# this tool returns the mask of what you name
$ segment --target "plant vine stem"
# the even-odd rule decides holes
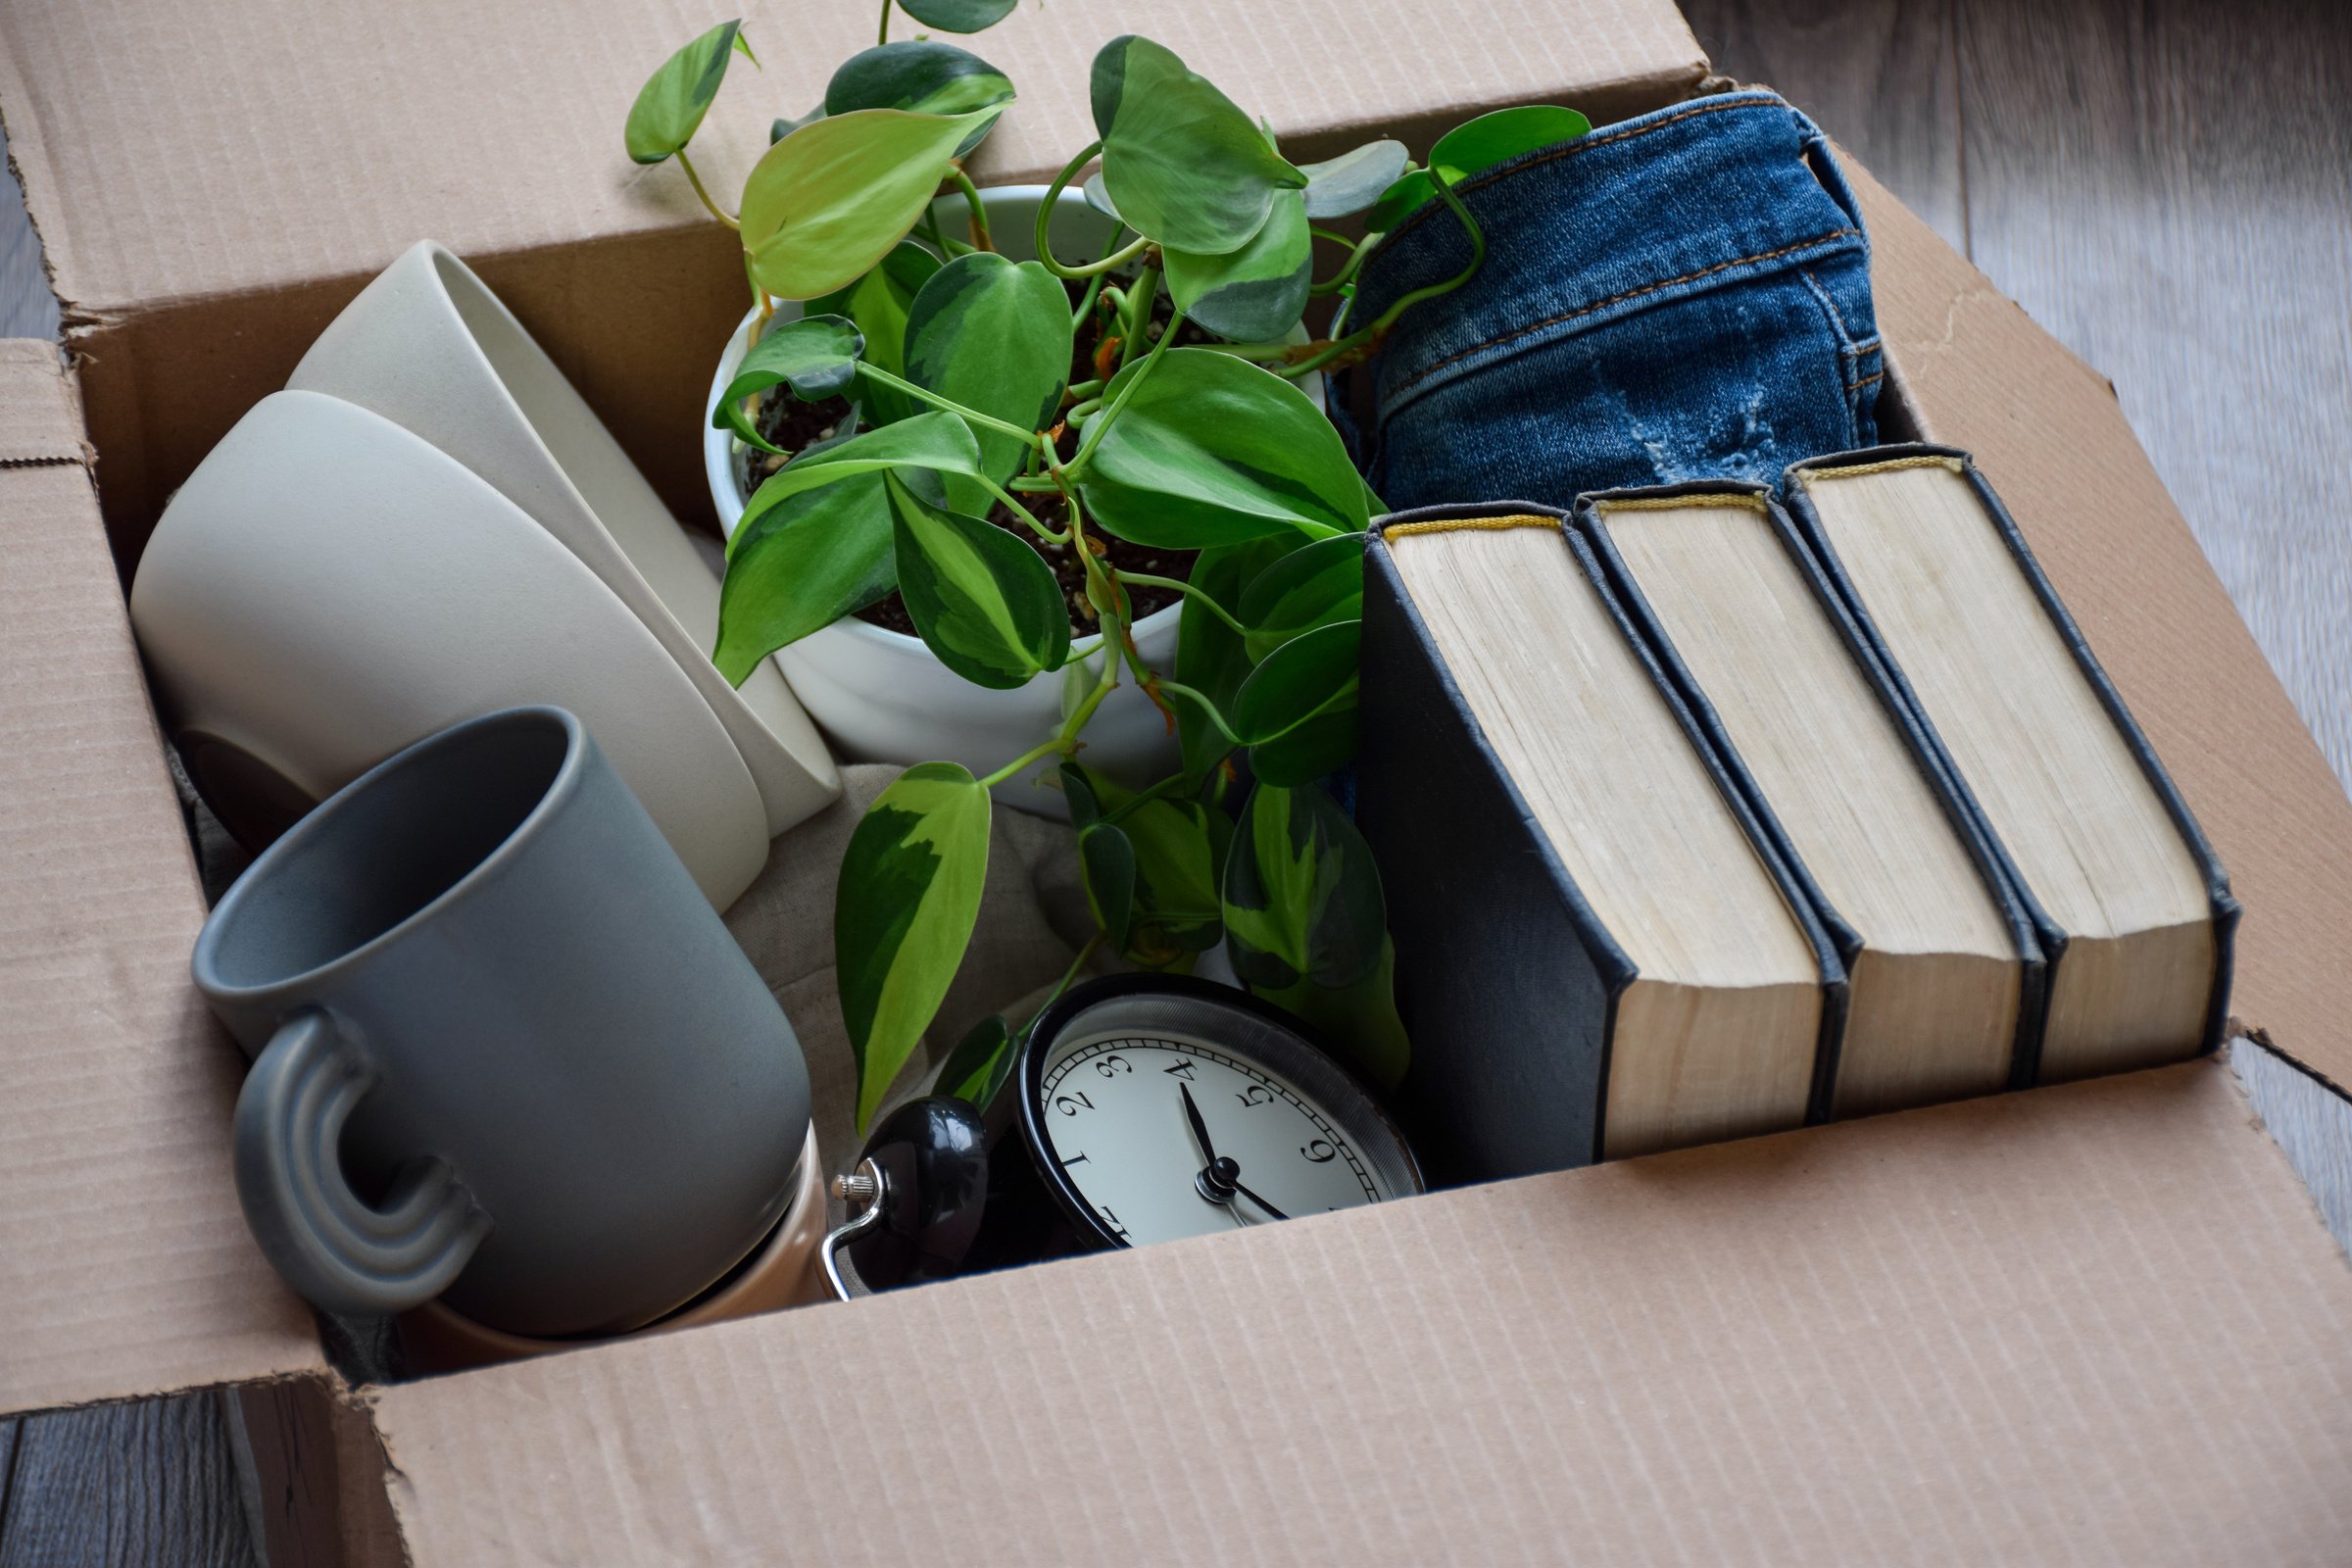
[[[1180,790],[1184,782],[1184,775],[1180,773],[1165,777],[1153,785],[1134,796],[1124,804],[1102,816],[1100,820],[1102,825],[1115,825],[1145,805]],[[1129,580],[1136,580],[1130,575]]]
[[[1237,747],[1247,744],[1234,730],[1214,703],[1208,697],[1195,689],[1166,679],[1158,681],[1158,689],[1162,694],[1186,698],[1199,705],[1220,734]]]
[[[1068,753],[1071,743],[1058,733],[1055,737],[1033,748],[1003,767],[977,780],[982,788],[993,788],[1017,776],[1031,766],[1050,756]]]
[[[1122,582],[1171,590],[1202,606],[1236,633],[1247,636],[1249,629],[1215,601],[1211,596],[1192,583],[1159,576],[1123,570],[1118,574]]]
[[[1041,538],[1053,543],[1065,544],[1071,541],[1071,534],[1067,531],[1056,532],[1048,527],[1014,497],[987,476],[980,475],[980,482],[1001,502]]]
[[[1014,1039],[1015,1043],[1033,1030],[1051,1006],[1069,987],[1086,963],[1107,939],[1107,931],[1099,929],[1082,947],[1064,973],[1033,1016]]]
[[[1039,209],[1034,235],[1036,258],[1050,272],[1066,279],[1082,279],[1109,271],[1142,254],[1151,242],[1140,234],[1134,241],[1097,262],[1076,267],[1062,263],[1052,254],[1049,234],[1050,220],[1062,192],[1079,171],[1102,150],[1102,143],[1098,139],[1087,146],[1063,168],[1051,184]]]
[[[1131,363],[1148,336],[1151,314],[1158,293],[1160,272],[1147,265],[1141,271],[1125,302],[1126,318],[1123,324],[1120,360],[1122,368]]]
[[[1486,253],[1486,242],[1482,230],[1442,173],[1433,167],[1426,172],[1433,188],[1468,232],[1473,248],[1473,256],[1465,268],[1451,278],[1408,292],[1391,305],[1364,332],[1375,335],[1384,334],[1404,312],[1414,304],[1449,293],[1467,283],[1483,264]]]
[[[877,46],[888,44],[893,3],[893,0],[882,0],[877,40]]]
[[[980,252],[994,252],[994,246],[981,194],[968,175],[960,167],[955,167],[952,175],[953,181],[965,200],[969,213],[969,226],[973,245]]]
[[[709,193],[687,156],[682,146],[674,155],[696,195],[715,219],[731,230],[740,230],[740,221],[717,206]]]
[[[1309,291],[1313,296],[1336,292],[1353,278],[1371,248],[1384,236],[1374,232],[1352,247],[1348,258],[1340,270],[1325,280],[1312,284]]]
[[[858,372],[947,412],[956,414],[970,422],[1011,436],[1025,444],[1035,441],[1035,432],[969,408],[864,362],[858,362]]]
[[[1182,309],[1173,312],[1162,336],[1127,379],[1127,383],[1107,407],[1088,421],[1079,449],[1068,464],[1054,466],[1054,476],[1066,482],[1073,482],[1083,472],[1102,437],[1136,391],[1149,377],[1162,355],[1175,340],[1186,318]]]

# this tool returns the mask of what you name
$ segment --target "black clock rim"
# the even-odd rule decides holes
[[[1054,1039],[1080,1011],[1105,1001],[1136,994],[1174,995],[1244,1011],[1293,1035],[1318,1054],[1344,1086],[1355,1093],[1402,1160],[1413,1190],[1399,1197],[1425,1195],[1429,1189],[1417,1155],[1382,1103],[1322,1034],[1298,1016],[1242,989],[1187,976],[1132,972],[1096,978],[1067,990],[1041,1013],[1020,1046],[1018,1118],[1023,1144],[1046,1188],[1072,1224],[1099,1249],[1125,1250],[1133,1244],[1107,1231],[1054,1157],[1042,1122],[1043,1043]]]

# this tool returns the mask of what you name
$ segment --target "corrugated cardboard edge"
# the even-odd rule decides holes
[[[1848,158],[1873,241],[1877,319],[1921,437],[1973,452],[2204,829],[2243,906],[2230,1033],[2251,1033],[2342,1092],[2352,1085],[2352,976],[2342,964],[2342,944],[2352,928],[2352,806],[2149,463],[2105,378],[2034,324],[2024,312]]]
[[[1483,1187],[1279,1226],[1007,1272],[379,1392],[371,1396],[393,1465],[394,1506],[416,1563],[923,1562],[971,1552],[1034,1561],[1695,1562],[2330,1562],[2352,1537],[2352,1273],[2220,1061],[2211,1061]]]
[[[75,392],[51,344],[0,343],[0,414],[15,462],[0,468],[0,1412],[23,1412],[323,1368],[309,1314],[279,1286],[251,1241],[231,1188],[224,1132],[241,1071],[235,1051],[208,1017],[187,977],[186,956],[204,912],[191,854],[100,524],[85,453],[72,436]]]

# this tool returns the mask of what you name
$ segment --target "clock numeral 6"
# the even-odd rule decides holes
[[[1336,1157],[1337,1150],[1333,1145],[1323,1139],[1317,1139],[1301,1147],[1299,1152],[1304,1158],[1311,1162],[1320,1163],[1329,1161]]]
[[[1122,1073],[1132,1073],[1133,1068],[1123,1057],[1113,1054],[1099,1059],[1095,1064],[1095,1070],[1103,1077],[1110,1078]]]
[[[1055,1108],[1064,1114],[1072,1116],[1076,1115],[1081,1107],[1088,1109],[1095,1108],[1092,1100],[1083,1092],[1074,1092],[1073,1094],[1060,1096],[1054,1102]]]
[[[1237,1093],[1237,1099],[1246,1105],[1254,1105],[1272,1102],[1275,1098],[1273,1091],[1262,1085],[1251,1085],[1247,1090]]]

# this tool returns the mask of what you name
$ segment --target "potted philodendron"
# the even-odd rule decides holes
[[[978,917],[995,788],[1033,774],[1062,795],[1099,928],[1070,972],[1101,952],[1149,968],[1183,969],[1221,942],[1241,981],[1320,1027],[1373,1080],[1394,1085],[1407,1063],[1378,874],[1349,818],[1321,783],[1352,759],[1364,528],[1379,509],[1302,378],[1368,357],[1403,309],[1465,282],[1472,269],[1359,324],[1348,319],[1354,273],[1383,231],[1434,199],[1484,243],[1450,187],[1467,174],[1588,128],[1573,111],[1539,107],[1481,118],[1441,139],[1425,168],[1389,140],[1303,168],[1284,160],[1274,135],[1165,48],[1137,36],[1114,38],[1095,58],[1090,91],[1097,134],[1026,207],[1026,258],[1004,255],[998,215],[962,167],[1014,97],[1005,75],[966,51],[929,40],[891,43],[886,6],[880,41],[841,67],[814,114],[779,122],[732,216],[712,201],[685,154],[743,36],[730,22],[683,48],[650,80],[628,119],[629,153],[646,164],[675,156],[713,216],[739,231],[755,316],[713,400],[712,422],[748,452],[740,518],[731,529],[715,662],[731,678],[859,612],[899,628],[979,696],[1044,687],[1054,699],[994,767],[931,760],[905,769],[854,830],[840,876],[835,927],[842,1008],[860,1076],[857,1119],[865,1126],[942,1004]],[[1119,693],[1135,693],[1176,743],[1164,772],[1139,780],[1102,769],[1092,728]],[[956,1048],[938,1082],[985,1105],[1001,1084],[1024,1020],[991,1019]],[[1009,0],[922,0],[906,11],[940,31],[977,31],[1009,10]],[[1084,254],[1071,244],[1074,180],[1100,158],[1083,199],[1102,216]],[[1315,294],[1342,296],[1331,333],[1310,339],[1297,328]],[[1137,633],[1155,612],[1175,619],[1174,646]],[[1319,224],[1360,213],[1370,232],[1348,240]],[[1318,241],[1343,258],[1317,279]]]

